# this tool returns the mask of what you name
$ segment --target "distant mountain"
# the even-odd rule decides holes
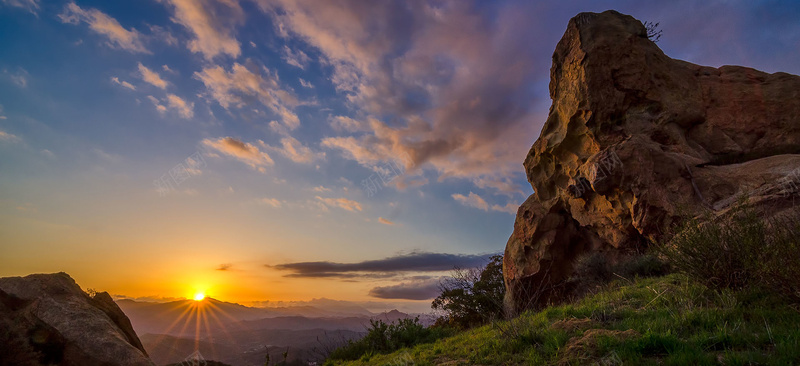
[[[263,364],[268,352],[272,360],[283,360],[282,354],[288,350],[288,361],[304,362],[312,360],[320,360],[325,353],[350,340],[363,337],[372,319],[390,322],[413,317],[397,310],[376,314],[363,308],[332,300],[314,300],[316,305],[330,304],[335,310],[306,305],[285,307],[257,308],[207,298],[201,301],[184,300],[161,303],[142,302],[126,299],[117,301],[118,306],[126,313],[149,355],[158,364],[180,363],[197,349],[205,359],[220,361],[233,366]]]

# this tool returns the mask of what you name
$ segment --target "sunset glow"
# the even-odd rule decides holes
[[[546,121],[551,102],[548,87],[553,50],[570,18],[579,12],[615,9],[638,18],[660,22],[664,35],[659,45],[669,56],[703,65],[740,64],[771,72],[800,73],[797,12],[754,2],[701,1],[689,12],[669,2],[608,2],[588,0],[553,3],[530,1],[356,2],[296,0],[150,1],[55,0],[51,1],[0,1],[0,202],[0,277],[65,271],[84,287],[108,292],[117,299],[157,302],[204,300],[209,291],[214,299],[266,307],[332,299],[353,302],[371,310],[429,311],[440,281],[453,267],[468,268],[484,264],[490,255],[502,253],[514,226],[517,209],[533,192],[522,164]]]

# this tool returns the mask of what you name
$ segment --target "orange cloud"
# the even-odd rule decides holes
[[[202,144],[225,155],[232,157],[263,173],[266,172],[265,167],[274,165],[274,162],[267,153],[261,151],[255,146],[249,143],[240,141],[231,137],[225,137],[216,139],[203,139]]]
[[[168,84],[161,78],[159,74],[153,71],[146,67],[141,63],[138,64],[138,69],[142,78],[144,81],[161,89],[166,89]]]
[[[325,198],[318,196],[314,197],[320,201],[324,204],[329,207],[337,207],[349,211],[353,212],[358,211],[362,211],[362,205],[356,201],[351,200],[344,198]]]
[[[127,30],[121,26],[117,20],[96,9],[88,9],[84,10],[73,2],[66,5],[63,11],[59,16],[62,22],[76,25],[82,22],[88,24],[90,29],[96,33],[106,36],[109,40],[109,46],[126,50],[131,52],[146,53],[150,53],[145,47],[141,39],[141,35],[136,29]]]
[[[195,53],[201,53],[208,61],[221,54],[225,54],[237,58],[241,53],[240,45],[233,34],[233,26],[243,21],[244,13],[237,1],[231,0],[214,1],[210,0],[166,0],[173,7],[174,13],[172,21],[183,26],[193,34],[194,38],[188,44],[188,49]]]
[[[281,118],[284,126],[290,131],[300,126],[300,121],[296,114],[289,109],[299,105],[296,97],[291,93],[283,89],[276,74],[265,68],[263,69],[263,73],[256,69],[252,70],[238,63],[234,63],[229,72],[220,66],[205,67],[201,72],[195,72],[194,77],[204,83],[209,95],[219,103],[223,108],[228,109],[232,106],[241,107],[245,105],[245,98],[254,98],[270,109]]]

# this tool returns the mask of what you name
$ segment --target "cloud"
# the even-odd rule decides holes
[[[28,11],[33,14],[37,15],[40,8],[40,3],[39,5],[40,0],[2,0],[2,4],[7,6],[18,7]]]
[[[110,163],[113,163],[117,164],[123,161],[123,157],[119,155],[111,153],[106,152],[99,148],[94,148],[93,147],[92,152],[101,159],[106,161]]]
[[[382,217],[379,217],[378,220],[378,222],[383,224],[390,225],[395,225],[395,223],[389,220]]]
[[[240,44],[233,35],[233,27],[244,21],[244,12],[236,0],[164,0],[172,6],[173,14],[172,21],[183,26],[193,34],[194,38],[188,44],[188,49],[195,53],[201,53],[208,61],[221,54],[232,56],[236,59],[241,53]]]
[[[363,129],[363,124],[360,122],[350,117],[344,116],[334,116],[329,119],[329,123],[333,129],[340,131],[344,131],[353,132],[358,131]]]
[[[262,143],[264,148],[276,152],[296,163],[301,163],[308,164],[325,157],[325,152],[321,153],[315,152],[296,139],[290,136],[286,136],[280,139],[281,146],[272,146]]]
[[[161,78],[159,74],[153,71],[146,67],[141,63],[138,64],[138,69],[143,80],[148,83],[161,89],[167,89],[168,83]]]
[[[147,95],[147,99],[153,103],[156,108],[160,113],[164,113],[167,111],[167,107],[161,104],[161,102],[155,97],[151,95]]]
[[[128,82],[126,81],[119,81],[121,80],[117,77],[111,77],[111,81],[116,84],[120,85],[131,90],[136,90],[136,87]]]
[[[540,128],[542,113],[536,110],[537,105],[546,109],[547,98],[531,86],[547,81],[547,74],[539,71],[549,69],[551,60],[536,50],[553,48],[547,37],[532,37],[531,17],[536,6],[525,2],[499,2],[488,4],[477,1],[448,0],[432,3],[395,1],[363,2],[352,0],[321,2],[309,0],[261,0],[261,9],[272,16],[283,36],[300,40],[319,51],[322,62],[332,67],[331,80],[336,88],[347,95],[352,108],[367,116],[391,116],[390,123],[378,120],[365,125],[366,133],[330,137],[322,142],[327,147],[341,151],[345,157],[366,166],[404,154],[411,156],[412,166],[438,171],[439,178],[523,178],[519,157],[525,155]]]
[[[170,46],[178,46],[178,39],[168,30],[163,27],[158,26],[154,25],[149,25],[150,33],[150,38],[160,41]]]
[[[442,293],[439,285],[440,279],[432,279],[422,281],[406,282],[394,285],[379,287],[375,287],[368,292],[370,296],[383,299],[396,299],[419,300],[427,300],[434,299]]]
[[[298,78],[301,85],[302,86],[306,88],[314,88],[314,86],[312,83],[301,78]]]
[[[323,186],[318,186],[311,189],[315,192],[323,193],[326,192],[331,192],[331,189]]]
[[[504,206],[501,206],[496,204],[492,205],[491,209],[495,211],[508,213],[512,214],[516,214],[520,205],[513,203],[508,203]]]
[[[29,74],[26,70],[20,67],[17,72],[10,72],[6,69],[3,70],[3,74],[8,76],[11,81],[16,85],[22,88],[26,88],[28,84],[28,80],[27,79]]]
[[[233,264],[227,263],[223,263],[225,264],[220,264],[216,269],[216,270],[221,271],[226,271],[230,270],[233,266]]]
[[[465,206],[477,208],[488,212],[489,210],[514,214],[517,212],[519,205],[514,203],[508,203],[503,206],[497,204],[489,205],[482,197],[477,194],[470,192],[468,196],[465,196],[461,194],[453,194],[452,197],[461,204]]]
[[[349,211],[353,212],[358,211],[362,211],[362,206],[356,201],[351,200],[344,198],[325,198],[318,196],[314,197],[324,204],[329,207],[337,207]]]
[[[449,271],[455,268],[470,268],[483,266],[491,255],[474,255],[452,254],[420,252],[404,254],[377,260],[370,260],[353,263],[339,263],[326,261],[287,263],[269,266],[278,270],[292,271],[287,277],[335,277],[354,276],[360,273],[370,273],[423,272],[440,272]]]
[[[470,207],[474,207],[488,212],[489,207],[488,203],[484,199],[478,195],[472,192],[471,191],[467,197],[461,194],[453,194],[452,197],[457,201],[463,205]]]
[[[173,94],[167,94],[167,98],[168,106],[178,112],[180,116],[186,119],[190,119],[193,117],[193,113],[194,103],[190,103],[177,96]]]
[[[249,143],[240,141],[231,137],[223,137],[216,139],[204,139],[202,142],[203,145],[223,154],[234,158],[246,164],[252,168],[262,173],[266,172],[266,167],[274,165],[274,162],[267,153],[261,151],[255,146]]]
[[[3,107],[4,106],[0,105],[0,120],[4,120],[8,118],[4,115],[3,114]]]
[[[290,65],[297,67],[301,69],[305,69],[306,65],[310,62],[310,57],[305,53],[301,50],[294,51],[284,44],[283,48],[282,57],[285,62]]]
[[[47,158],[52,160],[56,159],[56,157],[54,153],[47,149],[42,149],[40,152],[41,154]]]
[[[220,66],[205,67],[201,72],[195,72],[194,77],[204,83],[208,93],[215,100],[224,108],[228,109],[234,106],[240,108],[249,103],[257,101],[267,107],[280,117],[283,124],[288,130],[293,130],[300,126],[300,119],[290,110],[299,104],[297,98],[291,93],[281,88],[277,74],[266,68],[259,70],[255,66],[247,67],[235,62],[229,72]]]
[[[96,9],[90,8],[84,10],[73,2],[66,5],[63,11],[59,16],[62,22],[76,25],[82,22],[88,24],[90,29],[96,33],[106,36],[109,40],[108,45],[113,48],[117,48],[136,53],[150,53],[145,47],[141,39],[141,34],[135,29],[127,30],[115,19]]]
[[[274,198],[262,198],[258,200],[258,204],[266,205],[270,206],[274,208],[281,208],[283,203],[279,200]]]
[[[152,95],[148,95],[147,99],[153,103],[157,110],[161,113],[165,113],[170,109],[174,110],[181,117],[185,119],[189,119],[193,118],[194,114],[193,108],[195,103],[186,101],[180,97],[174,94],[168,93],[164,101],[160,100]]]
[[[0,130],[0,141],[13,143],[22,141],[20,138],[12,134]]]

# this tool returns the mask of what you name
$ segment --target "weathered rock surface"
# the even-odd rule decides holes
[[[532,147],[523,165],[535,193],[519,208],[513,232],[506,246],[504,265],[508,304],[519,309],[537,300],[537,289],[569,277],[575,257],[590,251],[603,253],[612,261],[653,241],[662,240],[679,217],[708,209],[722,213],[743,197],[750,204],[771,214],[793,206],[800,175],[800,125],[800,77],[784,73],[767,74],[750,68],[734,66],[706,67],[668,58],[648,37],[642,22],[614,11],[599,13],[582,13],[572,19],[553,56],[550,87],[552,106],[540,136]]]
[[[70,366],[107,365],[153,366],[128,319],[106,292],[99,293],[92,297],[83,292],[73,279],[65,273],[51,274],[38,274],[21,277],[0,278],[0,339],[3,349],[0,353],[0,364],[17,365],[45,365],[54,364]]]

